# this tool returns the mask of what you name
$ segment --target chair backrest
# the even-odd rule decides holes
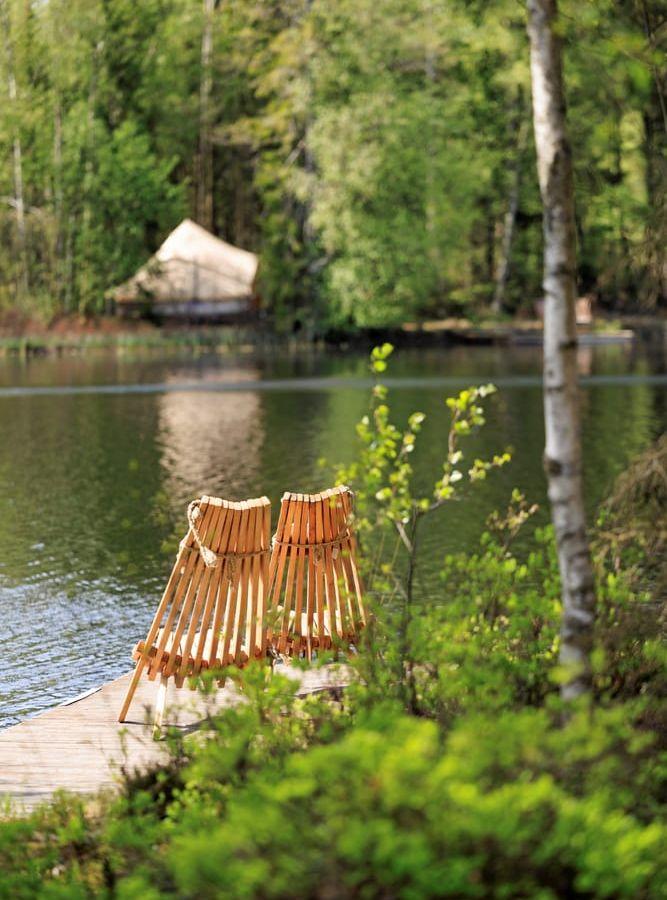
[[[269,573],[269,615],[268,640],[280,653],[296,656],[304,654],[310,659],[313,649],[344,648],[355,642],[366,621],[356,557],[356,545],[352,528],[353,496],[349,488],[342,486],[316,494],[285,493],[282,498],[279,519],[273,542]]]
[[[237,502],[204,496],[190,504],[188,511],[189,531],[181,543],[172,573],[140,653],[146,655],[151,680],[158,675],[174,676],[177,684],[206,668],[218,668],[231,664],[242,665],[252,658],[265,656],[267,647],[265,618],[270,544],[270,502],[266,497]]]

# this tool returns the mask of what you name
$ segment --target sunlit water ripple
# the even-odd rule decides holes
[[[354,423],[367,411],[370,384],[363,354],[159,356],[153,353],[135,357],[101,354],[0,363],[0,727],[14,723],[129,670],[131,646],[146,630],[184,528],[184,510],[189,499],[205,493],[237,499],[267,493],[276,507],[283,490],[314,491],[328,485],[331,477],[317,461],[350,461],[355,451]],[[447,423],[443,397],[468,384],[493,381],[500,389],[489,405],[487,427],[470,441],[470,454],[485,455],[512,446],[515,458],[464,502],[450,506],[425,535],[420,585],[434,603],[447,597],[438,574],[444,552],[474,548],[490,510],[504,506],[515,484],[540,505],[539,522],[547,519],[541,459],[543,440],[540,353],[536,348],[465,348],[397,353],[387,381],[397,422],[418,408],[428,415],[414,461],[417,477],[426,489],[440,469]],[[664,430],[667,414],[667,383],[664,342],[651,346],[583,348],[579,357],[587,501],[590,514],[630,457]]]

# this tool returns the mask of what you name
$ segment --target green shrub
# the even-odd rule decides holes
[[[178,828],[166,859],[177,895],[185,897],[593,897],[660,897],[667,888],[667,828],[650,820],[653,811],[652,793],[666,770],[650,760],[648,736],[639,737],[617,712],[575,716],[564,730],[554,726],[546,712],[528,710],[491,717],[474,716],[458,724],[444,741],[436,724],[401,715],[386,707],[379,707],[338,741],[287,756],[279,769],[257,770],[229,799],[220,822],[189,820],[190,828]]]
[[[630,708],[575,713],[563,729],[546,709],[462,717],[445,736],[437,723],[404,715],[393,704],[379,704],[342,732],[308,717],[304,708],[281,727],[270,714],[258,731],[256,712],[230,711],[222,719],[216,739],[199,743],[167,792],[160,778],[114,802],[97,816],[85,815],[80,804],[63,802],[25,822],[5,823],[0,829],[0,896],[157,898],[426,897],[661,898],[667,888],[667,827],[657,819],[667,774],[667,760],[656,755],[649,735],[634,730]]]
[[[187,737],[172,735],[170,763],[155,771],[125,779],[119,797],[96,798],[93,805],[62,797],[28,817],[0,821],[0,898],[259,898],[624,898],[651,900],[667,896],[667,748],[667,656],[649,597],[638,588],[638,574],[655,570],[640,560],[648,545],[636,540],[618,556],[600,541],[596,556],[598,597],[594,697],[564,711],[558,696],[559,576],[552,529],[536,530],[530,553],[518,554],[512,542],[535,511],[516,490],[505,515],[494,514],[476,552],[446,556],[439,590],[429,597],[414,597],[397,572],[382,566],[375,582],[374,614],[353,664],[359,678],[341,697],[294,698],[292,682],[257,666],[233,674],[245,701],[210,719],[205,729]],[[453,427],[442,472],[430,499],[413,495],[409,457],[421,424],[416,413],[403,433],[391,425],[384,389],[376,389],[372,418],[361,424],[362,464],[346,472],[360,481],[361,525],[397,532],[411,568],[418,565],[416,525],[460,489],[458,433]],[[452,400],[453,424],[481,425],[480,393],[473,389]],[[476,481],[506,458],[472,462],[467,480]],[[375,371],[382,372],[390,351],[386,347],[373,355]],[[628,551],[634,561],[627,572],[616,563]]]

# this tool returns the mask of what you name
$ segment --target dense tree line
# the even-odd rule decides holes
[[[532,139],[525,7],[506,0],[239,0],[47,0],[0,0],[0,308],[44,313],[102,310],[105,291],[132,273],[187,214],[229,241],[261,253],[261,293],[266,306],[283,325],[382,325],[462,311],[530,309],[541,292],[541,213]],[[664,65],[667,5],[663,0],[564,0],[559,26],[564,39],[568,118],[574,154],[579,292],[594,292],[602,306],[649,310],[665,302],[667,84]]]

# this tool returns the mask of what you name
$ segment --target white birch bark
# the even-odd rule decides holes
[[[201,50],[201,64],[199,126],[199,143],[196,204],[197,210],[197,222],[209,230],[213,230],[213,147],[211,137],[211,117],[210,104],[212,89],[212,74],[213,22],[216,0],[203,0],[203,24]]]
[[[53,118],[53,173],[55,234],[54,249],[55,263],[52,273],[54,280],[52,287],[53,292],[57,297],[61,292],[61,262],[63,255],[63,177],[62,154],[63,145],[62,140],[62,110],[59,92],[56,88]]]
[[[510,173],[510,189],[508,207],[505,215],[500,260],[497,272],[493,299],[491,307],[494,313],[499,314],[503,311],[505,303],[507,286],[509,281],[512,249],[515,227],[519,204],[521,173],[521,162],[519,158],[519,148]]]
[[[517,135],[514,155],[510,165],[510,185],[508,207],[505,215],[500,260],[496,275],[493,301],[491,305],[492,311],[497,314],[502,313],[506,300],[506,292],[510,274],[513,244],[519,205],[522,169],[522,165],[526,140],[525,114],[524,107],[523,91],[520,87],[517,92],[516,107],[516,115],[510,125],[513,131]]]
[[[101,40],[95,46],[92,52],[90,78],[88,92],[85,128],[83,146],[84,157],[82,198],[83,202],[79,235],[81,247],[86,248],[89,243],[89,234],[93,217],[92,205],[94,201],[93,194],[95,143],[95,110],[97,99],[98,73],[99,58],[103,48]],[[92,271],[88,260],[82,265],[75,266],[72,258],[72,274],[77,283],[72,285],[78,295],[78,310],[80,315],[84,315],[88,306],[92,299],[91,280]],[[71,249],[76,254],[76,249],[73,236]]]
[[[27,252],[27,236],[25,210],[22,152],[22,147],[18,122],[17,107],[18,95],[16,78],[14,68],[14,59],[9,16],[9,11],[4,0],[0,0],[0,14],[4,36],[7,76],[7,88],[10,108],[15,119],[13,126],[13,172],[14,194],[13,204],[15,211],[19,250],[21,261],[21,285],[24,294],[28,292],[29,286]]]
[[[589,690],[591,685],[591,656],[595,608],[595,588],[587,538],[583,497],[582,464],[576,360],[575,281],[575,222],[571,150],[567,134],[562,68],[561,42],[556,33],[557,0],[528,0],[528,26],[534,126],[539,180],[544,212],[544,285],[545,300],[543,369],[545,430],[546,440],[544,463],[548,481],[548,491],[557,544],[563,603],[561,630],[560,661],[568,674],[561,693],[565,700],[572,700]]]

